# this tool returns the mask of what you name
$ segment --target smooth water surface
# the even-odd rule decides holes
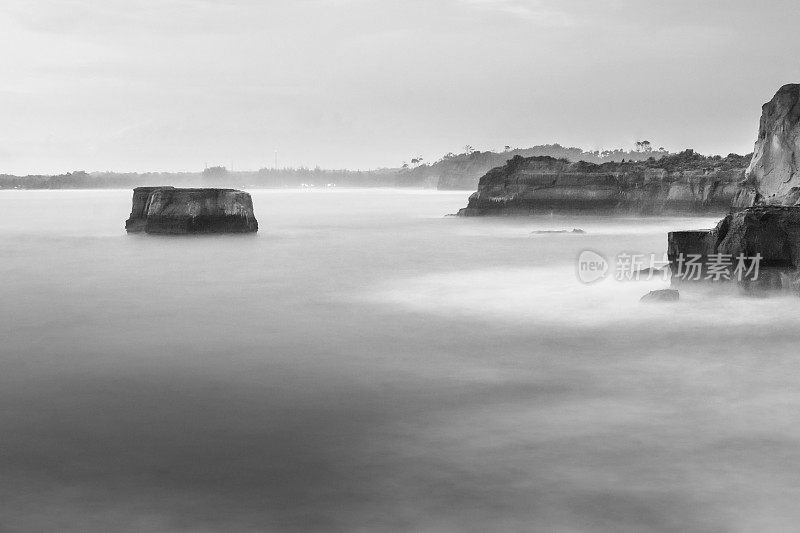
[[[638,298],[664,281],[579,283],[575,258],[586,248],[611,258],[621,252],[664,253],[667,231],[712,226],[715,220],[535,217],[526,219],[467,219],[443,216],[465,205],[467,193],[375,190],[253,191],[261,231],[256,236],[164,237],[124,234],[123,223],[130,209],[130,191],[0,191],[0,531],[403,531],[706,532],[795,531],[800,520],[800,301],[788,298],[758,299],[685,293],[678,304],[642,305]],[[575,228],[588,233],[531,235],[534,230]]]

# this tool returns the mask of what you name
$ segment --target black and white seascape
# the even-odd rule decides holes
[[[8,1],[0,5],[0,39],[5,45],[0,103],[0,532],[704,532],[795,532],[800,519],[800,175],[800,65],[797,61],[799,10],[793,3],[486,0],[117,1]]]

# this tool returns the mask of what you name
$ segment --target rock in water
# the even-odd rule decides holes
[[[571,232],[567,230],[536,230],[531,232],[532,235],[537,234],[563,234],[567,233],[578,234],[584,234],[586,233],[583,229],[574,228]]]
[[[800,266],[800,207],[758,206],[727,215],[710,233],[707,238],[709,251],[712,253],[751,257],[759,254],[761,258],[760,263],[761,267],[772,267],[796,269]]]
[[[778,290],[791,290],[797,292],[800,280],[800,207],[770,206],[757,206],[729,214],[711,230],[671,232],[668,237],[668,253],[674,283],[694,281],[707,281],[736,282],[750,293]],[[696,258],[696,268],[689,267],[688,261],[692,256]],[[723,275],[716,275],[711,271],[713,265],[722,270]]]
[[[712,230],[688,230],[684,231],[676,231],[668,233],[668,257],[671,264],[674,264],[678,257],[683,253],[683,256],[694,255],[699,255],[703,256],[709,253],[709,246],[708,237]]]
[[[258,231],[258,224],[253,211],[252,199],[248,193],[232,189],[202,188],[177,188],[166,186],[162,187],[136,187],[133,192],[131,217],[126,221],[126,230],[130,233],[144,232],[152,234],[238,233],[249,233]]]
[[[651,291],[640,299],[641,302],[649,303],[658,302],[674,302],[679,300],[679,291],[674,289],[665,289],[659,290]]]
[[[780,88],[771,101],[763,105],[757,140],[755,144],[753,157],[745,173],[745,184],[734,200],[734,207],[747,207],[760,204],[769,205],[797,205],[800,198],[800,162],[797,158],[800,153],[800,84],[789,84]]]

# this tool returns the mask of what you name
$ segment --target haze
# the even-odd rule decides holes
[[[0,83],[0,173],[55,173],[73,170],[164,171],[194,170],[208,163],[252,169],[271,165],[277,148],[280,166],[318,165],[331,168],[367,168],[394,166],[419,154],[430,160],[469,144],[481,149],[555,142],[590,149],[630,146],[643,137],[671,150],[690,147],[705,153],[750,152],[761,107],[781,84],[799,81],[797,9],[795,2],[691,1],[404,0],[400,1],[333,0],[265,1],[148,0],[135,2],[116,0],[5,0],[0,7],[0,68],[4,74]]]

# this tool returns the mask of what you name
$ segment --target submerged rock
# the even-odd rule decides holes
[[[138,187],[134,189],[130,217],[126,222],[126,230],[130,233],[144,232],[151,234],[237,233],[249,233],[258,231],[258,224],[253,212],[252,199],[248,193],[232,189],[202,188],[177,188],[165,186],[163,187]]]
[[[679,291],[674,289],[663,289],[661,290],[657,290],[651,291],[640,299],[640,301],[645,303],[662,302],[674,302],[679,300]]]
[[[579,234],[585,234],[586,232],[581,229],[575,228],[570,231],[568,230],[536,230],[531,232],[531,234],[562,234],[566,233]]]
[[[797,205],[800,200],[800,169],[798,165],[797,153],[800,148],[800,84],[789,84],[780,88],[771,100],[763,105],[757,140],[755,144],[754,154],[745,174],[745,184],[734,200],[734,207],[747,207],[755,205]]]

